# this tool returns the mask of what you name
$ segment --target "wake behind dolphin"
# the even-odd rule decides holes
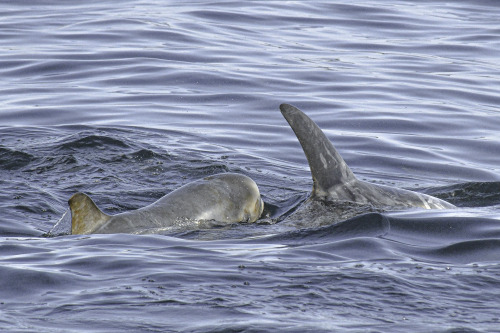
[[[282,114],[292,128],[298,139],[308,160],[313,180],[313,188],[308,203],[316,203],[320,201],[326,201],[336,203],[349,203],[348,208],[352,214],[347,214],[340,209],[334,210],[335,214],[345,214],[339,217],[344,219],[353,215],[358,215],[363,211],[362,206],[368,207],[370,211],[396,209],[402,209],[416,207],[428,209],[439,209],[454,208],[455,206],[443,200],[424,194],[402,189],[368,183],[357,179],[343,159],[319,127],[299,109],[289,104],[281,104],[280,109]],[[310,212],[315,208],[309,208]],[[353,208],[352,204],[358,205]]]
[[[227,173],[210,176],[190,183],[170,193],[148,206],[135,210],[111,216],[104,213],[99,209],[89,196],[83,193],[77,193],[70,198],[69,203],[71,214],[71,234],[118,233],[133,233],[156,232],[171,228],[192,226],[204,221],[215,221],[221,223],[254,222],[260,217],[264,206],[258,187],[252,179],[243,175]]]

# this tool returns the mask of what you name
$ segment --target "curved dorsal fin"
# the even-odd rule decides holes
[[[68,201],[70,207],[72,218],[72,229],[71,227],[72,234],[89,234],[110,219],[111,217],[100,210],[89,196],[83,193],[76,193]]]
[[[313,180],[313,190],[312,195],[321,196],[327,196],[329,189],[337,185],[343,184],[356,179],[354,175],[343,159],[323,132],[314,122],[299,109],[289,104],[281,104],[280,107],[281,112],[295,133],[300,143],[307,158],[310,168]]]

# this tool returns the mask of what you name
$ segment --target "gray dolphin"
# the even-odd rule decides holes
[[[443,200],[424,194],[402,189],[368,183],[357,179],[353,173],[320,128],[307,116],[300,109],[288,104],[282,104],[279,109],[295,133],[307,158],[313,178],[313,187],[310,199],[347,202],[384,209],[402,209],[414,207],[429,209],[441,209],[454,208],[455,206]]]
[[[261,199],[258,187],[252,179],[243,175],[227,173],[207,177],[190,183],[166,195],[148,206],[135,210],[111,216],[104,213],[99,209],[89,196],[83,193],[76,193],[69,200],[71,215],[71,234],[136,233],[152,230],[159,230],[171,227],[189,225],[201,221],[208,221],[212,220],[224,223],[247,222],[254,222],[260,217],[264,205]]]

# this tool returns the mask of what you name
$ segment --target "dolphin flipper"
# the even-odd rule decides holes
[[[88,195],[79,192],[73,195],[68,202],[70,207],[72,219],[72,234],[89,234],[101,226],[112,217],[102,212]]]

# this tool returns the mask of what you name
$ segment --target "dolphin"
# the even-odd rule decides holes
[[[77,234],[141,233],[150,230],[160,230],[172,227],[190,225],[204,221],[215,221],[223,223],[254,222],[260,217],[264,206],[259,190],[255,182],[247,176],[231,173],[224,173],[206,177],[187,184],[161,198],[155,202],[143,208],[114,215],[109,215],[102,212],[89,196],[83,193],[76,193],[68,201],[71,213],[71,234]]]
[[[288,104],[281,104],[280,109],[282,114],[292,128],[298,139],[308,160],[313,180],[313,186],[309,201],[348,202],[383,210],[404,209],[415,207],[429,209],[442,209],[455,208],[455,206],[443,200],[424,194],[402,189],[373,184],[359,180],[354,174],[323,132],[310,118],[297,108]],[[354,210],[355,215],[359,215],[359,210]]]

